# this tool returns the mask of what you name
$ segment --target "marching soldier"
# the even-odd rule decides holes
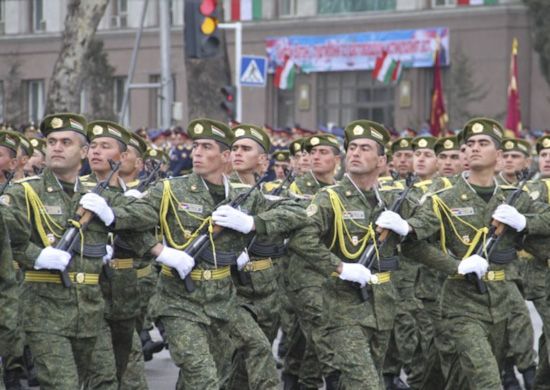
[[[392,142],[391,145],[392,162],[393,168],[398,174],[401,179],[404,179],[413,169],[413,159],[412,138],[408,137],[402,137],[404,138],[399,138]]]
[[[40,174],[45,166],[46,144],[43,138],[34,138],[29,141],[33,147],[33,153],[24,168],[25,176],[30,176],[34,174]]]
[[[98,283],[102,260],[106,254],[107,234],[109,230],[115,231],[149,229],[156,225],[156,216],[150,212],[150,208],[142,207],[138,201],[106,192],[106,198],[90,192],[90,188],[83,185],[77,176],[82,162],[86,155],[88,147],[85,118],[75,114],[54,114],[46,117],[40,127],[47,140],[47,167],[41,177],[31,177],[19,182],[9,190],[5,199],[15,219],[12,237],[14,256],[26,273],[22,298],[24,311],[22,317],[26,338],[34,357],[41,389],[76,389],[84,379],[101,326],[103,314],[103,300]],[[76,234],[79,240],[66,250],[55,248],[66,229],[68,221],[81,232]],[[72,218],[79,207],[93,213],[93,217],[85,228]],[[60,274],[66,271],[68,283],[64,284]]]

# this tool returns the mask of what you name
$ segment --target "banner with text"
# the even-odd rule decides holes
[[[373,70],[376,58],[384,51],[395,60],[400,60],[404,67],[411,68],[432,67],[434,63],[434,53],[439,41],[441,66],[446,66],[450,64],[449,51],[449,29],[445,27],[436,27],[427,29],[405,30],[399,30],[330,35],[272,37],[266,38],[266,48],[269,64],[269,71],[273,72],[277,65],[282,65],[288,57],[305,73],[314,72],[363,70]]]

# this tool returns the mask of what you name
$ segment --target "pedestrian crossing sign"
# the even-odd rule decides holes
[[[244,86],[265,87],[266,83],[267,73],[267,61],[266,57],[258,56],[246,55],[241,56],[240,81],[241,85]]]

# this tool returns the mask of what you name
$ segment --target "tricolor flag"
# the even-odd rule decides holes
[[[383,51],[381,55],[377,57],[375,62],[375,66],[372,73],[372,78],[384,83],[395,82],[399,81],[402,73],[402,65],[401,61],[391,58],[386,51]]]
[[[508,88],[508,99],[507,110],[506,129],[513,131],[516,137],[519,137],[522,128],[521,119],[520,102],[518,86],[518,69],[517,62],[518,42],[515,37],[513,40],[510,68],[510,80]]]
[[[231,0],[231,21],[241,21],[258,20],[262,19],[262,0]]]
[[[448,121],[448,117],[446,112],[443,93],[443,88],[441,76],[439,41],[435,53],[433,86],[432,95],[430,122],[430,128],[432,135],[437,136],[445,135]]]
[[[498,4],[498,0],[458,0],[456,5],[462,6],[467,5],[465,6],[474,5],[493,5]]]
[[[277,88],[285,90],[293,89],[296,70],[296,66],[293,60],[287,55],[284,62],[282,66],[277,66],[275,70],[274,80],[274,84]]]

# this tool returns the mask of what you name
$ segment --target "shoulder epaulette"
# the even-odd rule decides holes
[[[414,184],[414,186],[418,188],[422,186],[428,186],[432,184],[433,180],[429,179],[427,179]]]
[[[498,186],[500,187],[499,188],[503,189],[504,190],[513,190],[517,189],[517,186],[508,184],[502,184]]]
[[[40,179],[40,176],[35,176],[37,175],[23,178],[16,180],[13,181],[13,183],[17,184],[29,181]]]
[[[232,188],[237,188],[235,189],[242,188],[250,188],[251,186],[247,184],[234,182],[231,182],[229,183]]]
[[[126,186],[130,188],[137,187],[139,185],[140,181],[141,180],[138,179],[131,181],[127,183],[126,182]]]
[[[434,191],[427,194],[425,195],[429,196],[432,196],[449,190],[453,188],[453,186],[448,186],[450,187],[444,187]]]

